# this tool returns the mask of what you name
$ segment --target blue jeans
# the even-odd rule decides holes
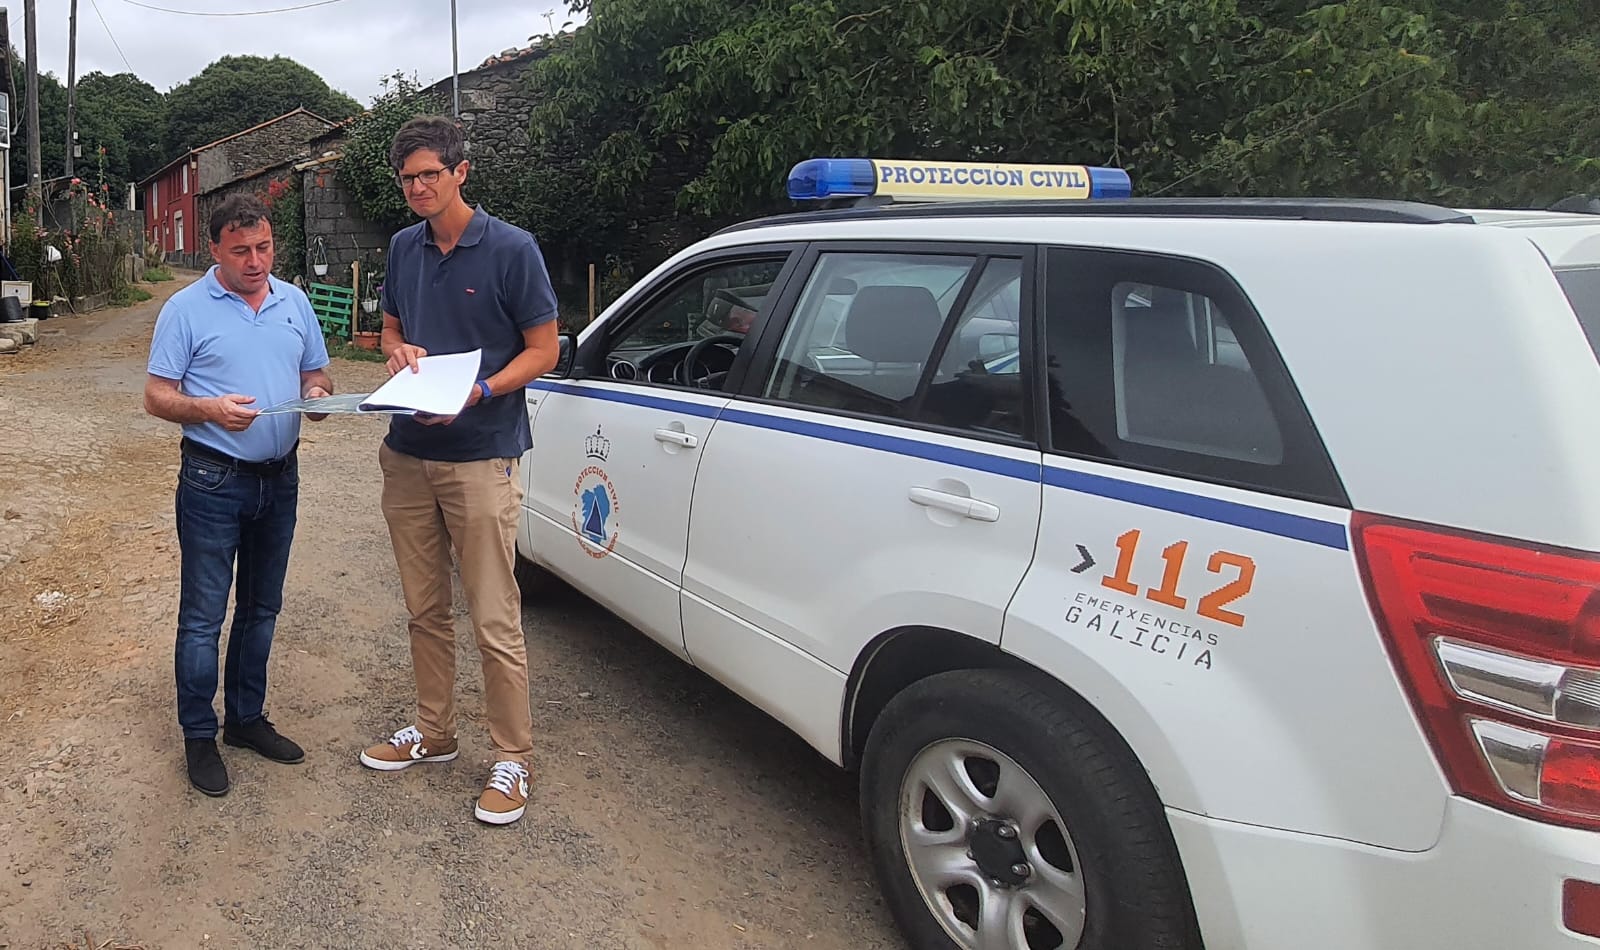
[[[215,737],[218,726],[213,704],[217,688],[220,635],[237,566],[237,593],[227,649],[224,685],[225,724],[245,726],[262,718],[267,684],[267,668],[297,516],[299,477],[295,460],[279,474],[250,474],[221,462],[184,455],[176,492],[177,531],[181,550],[181,588],[175,659],[178,717],[185,739]]]

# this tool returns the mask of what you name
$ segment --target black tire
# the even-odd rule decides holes
[[[902,782],[922,751],[945,740],[967,740],[984,744],[1012,759],[1043,792],[1062,821],[1082,879],[1084,914],[1079,950],[1199,950],[1202,945],[1187,884],[1160,802],[1144,771],[1115,734],[1080,702],[1042,675],[984,670],[943,673],[918,682],[894,697],[874,724],[863,754],[860,795],[866,842],[880,886],[899,925],[916,950],[949,950],[960,947],[928,906],[908,864],[900,827]],[[1046,927],[1040,946],[1065,945],[1055,928]]]
[[[532,561],[518,554],[515,557],[515,579],[520,589],[521,599],[524,603],[548,598],[558,590],[560,585],[556,577]]]

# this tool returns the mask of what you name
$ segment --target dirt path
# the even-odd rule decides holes
[[[488,762],[478,660],[460,605],[462,756],[455,764],[386,775],[362,769],[356,751],[409,720],[411,701],[404,617],[378,504],[377,421],[339,417],[308,428],[303,448],[301,517],[271,669],[268,715],[309,753],[304,765],[284,767],[224,746],[235,787],[225,799],[207,799],[187,786],[173,707],[172,645],[179,577],[171,507],[178,429],[143,415],[139,399],[149,334],[159,303],[189,276],[138,308],[48,321],[39,347],[0,359],[0,750],[0,950],[66,947],[467,947],[595,948],[900,947],[862,857],[852,782],[768,718],[574,594],[525,609],[538,746],[529,816],[507,830],[482,827],[470,814]],[[377,385],[381,366],[339,360],[331,371],[343,392]]]

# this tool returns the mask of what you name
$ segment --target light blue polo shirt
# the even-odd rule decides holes
[[[149,374],[179,382],[185,395],[204,398],[236,393],[256,398],[251,408],[262,409],[301,397],[301,374],[327,366],[329,358],[321,329],[306,294],[296,286],[269,276],[269,292],[259,311],[253,311],[242,297],[222,287],[214,265],[202,279],[172,295],[160,311],[154,331],[148,365]],[[247,461],[266,461],[284,457],[300,438],[301,414],[285,413],[257,417],[246,431],[232,433],[217,423],[183,425],[184,435],[207,447]]]

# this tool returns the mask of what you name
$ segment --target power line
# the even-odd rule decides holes
[[[1156,197],[1193,179],[1216,169],[1238,158],[1258,151],[1275,144],[1289,134],[1314,124],[1329,115],[1384,87],[1409,78],[1427,67],[1429,63],[1423,62],[1411,69],[1370,86],[1365,87],[1353,95],[1301,121],[1290,124],[1236,155],[1223,158],[1202,167],[1154,192],[1151,197]]]
[[[229,12],[207,12],[172,9],[153,5],[133,0],[123,0],[128,4],[148,10],[177,15],[208,17],[231,17],[254,16],[290,12],[324,6],[343,1],[341,0],[318,0],[294,6],[264,10]]]
[[[97,0],[91,0],[91,5],[95,11],[106,32],[130,73],[137,73],[131,65],[98,6]]]

